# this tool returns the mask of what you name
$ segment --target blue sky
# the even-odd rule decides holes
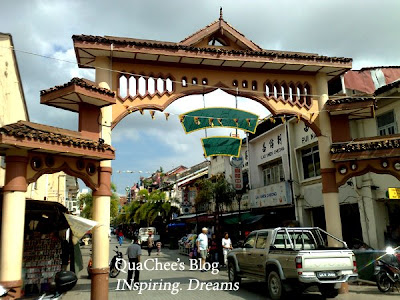
[[[156,112],[154,121],[146,111],[143,116],[137,112],[127,116],[121,123],[116,126],[113,132],[113,146],[117,148],[117,158],[113,163],[114,172],[112,179],[117,185],[119,191],[137,181],[141,175],[150,176],[145,172],[153,172],[161,166],[166,171],[181,165],[189,167],[204,160],[200,139],[205,137],[205,131],[201,130],[190,134],[185,134],[177,115],[204,106],[202,96],[187,96],[174,102],[165,110],[172,114],[167,122],[163,113]],[[204,96],[206,107],[222,106],[227,107],[235,107],[236,98],[223,92],[218,90]],[[262,118],[269,114],[268,110],[260,104],[244,98],[238,98],[238,108],[257,112]],[[207,129],[208,136],[229,135],[233,129],[213,129]],[[128,171],[135,171],[135,173],[118,173],[118,171]],[[244,137],[244,132],[239,133]],[[138,171],[144,172],[140,175]]]
[[[219,17],[219,6],[223,7],[224,19],[264,49],[309,52],[329,56],[352,57],[354,69],[368,66],[391,65],[400,65],[400,41],[397,30],[400,26],[400,0],[377,1],[373,0],[327,0],[323,1],[299,0],[213,0],[191,1],[189,6],[187,0],[110,1],[104,0],[58,0],[2,1],[0,12],[0,32],[12,33],[15,47],[17,55],[23,86],[31,121],[77,130],[77,114],[41,105],[39,101],[39,91],[63,83],[75,76],[94,79],[94,70],[77,68],[71,37],[75,34],[107,35],[169,41],[179,41],[215,20]],[[166,170],[181,164],[188,166],[193,165],[203,160],[200,138],[204,136],[204,131],[185,135],[177,119],[172,117],[167,123],[162,115],[157,115],[153,121],[147,112],[144,116],[134,113],[123,120],[113,131],[113,145],[117,150],[117,157],[113,164],[114,173],[113,178],[121,193],[126,186],[138,180],[138,174],[117,174],[117,170],[155,171],[160,165]],[[174,103],[166,110],[177,114],[203,106],[201,96],[184,97]],[[218,91],[206,96],[207,106],[234,105],[233,97]],[[240,99],[238,106],[265,116],[268,112],[253,101]],[[60,60],[45,59],[25,52],[54,57]],[[213,135],[221,134],[215,128]],[[230,128],[223,133],[229,134]]]

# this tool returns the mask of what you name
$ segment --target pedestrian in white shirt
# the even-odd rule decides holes
[[[230,249],[231,251],[232,247],[232,243],[227,232],[224,233],[224,238],[222,240],[223,255],[224,259],[224,266],[228,265],[227,264],[227,256]]]
[[[197,248],[200,254],[201,260],[201,272],[206,272],[206,270],[204,268],[205,263],[206,261],[208,250],[208,238],[207,234],[208,230],[205,226],[203,229],[202,227],[202,233],[200,233],[197,239]]]

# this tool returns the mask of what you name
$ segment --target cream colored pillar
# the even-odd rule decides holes
[[[15,298],[20,297],[22,284],[22,270],[23,246],[25,211],[25,194],[27,189],[26,174],[27,164],[28,160],[26,156],[19,156],[23,153],[11,154],[6,156],[6,174],[3,198],[2,215],[1,241],[0,274],[0,284],[7,288],[16,289]]]
[[[93,252],[92,256],[93,262],[92,273],[91,300],[108,300],[109,242],[108,236],[110,225],[110,207],[111,185],[111,161],[102,161],[99,172],[100,188],[93,192],[93,219],[100,224],[93,229],[93,242],[92,246]],[[103,88],[112,89],[112,72],[110,70],[112,66],[108,57],[98,57],[95,62],[96,68],[96,84]],[[101,121],[101,137],[106,144],[111,144],[111,135],[112,107],[110,106],[101,109],[102,118]]]
[[[322,182],[322,189],[327,231],[339,238],[342,238],[342,229],[340,213],[338,189],[336,185],[335,172],[336,172],[335,167],[331,159],[330,151],[332,139],[330,119],[329,115],[327,111],[321,111],[319,115],[319,123],[321,134],[318,138],[318,142],[320,158],[320,163]],[[317,81],[317,93],[319,95],[319,109],[322,110],[328,98],[328,84],[326,74],[318,73],[316,77]],[[332,246],[341,245],[336,241],[330,238],[328,243]]]
[[[321,134],[318,138],[318,142],[320,157],[320,163],[322,182],[322,191],[327,232],[337,237],[342,239],[342,228],[340,212],[338,188],[336,184],[336,169],[331,159],[330,150],[332,141],[332,137],[330,119],[328,112],[323,110],[324,106],[328,99],[328,84],[326,74],[318,73],[316,77],[317,81],[317,93],[319,95],[319,109],[322,110],[319,115],[319,123]],[[341,293],[348,293],[348,283],[343,283],[338,291]],[[329,246],[343,246],[337,241],[328,237],[328,242]]]

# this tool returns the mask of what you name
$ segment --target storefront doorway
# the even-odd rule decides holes
[[[360,220],[360,215],[359,211],[358,204],[345,204],[340,206],[341,221],[342,225],[343,234],[343,238],[347,243],[350,248],[362,241],[362,230]],[[311,209],[312,215],[313,226],[319,227],[326,230],[325,212],[323,207],[319,207]]]

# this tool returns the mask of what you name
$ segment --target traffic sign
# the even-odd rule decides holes
[[[238,168],[241,168],[243,165],[243,157],[241,156],[237,157],[232,157],[230,158],[230,162],[231,166]]]

